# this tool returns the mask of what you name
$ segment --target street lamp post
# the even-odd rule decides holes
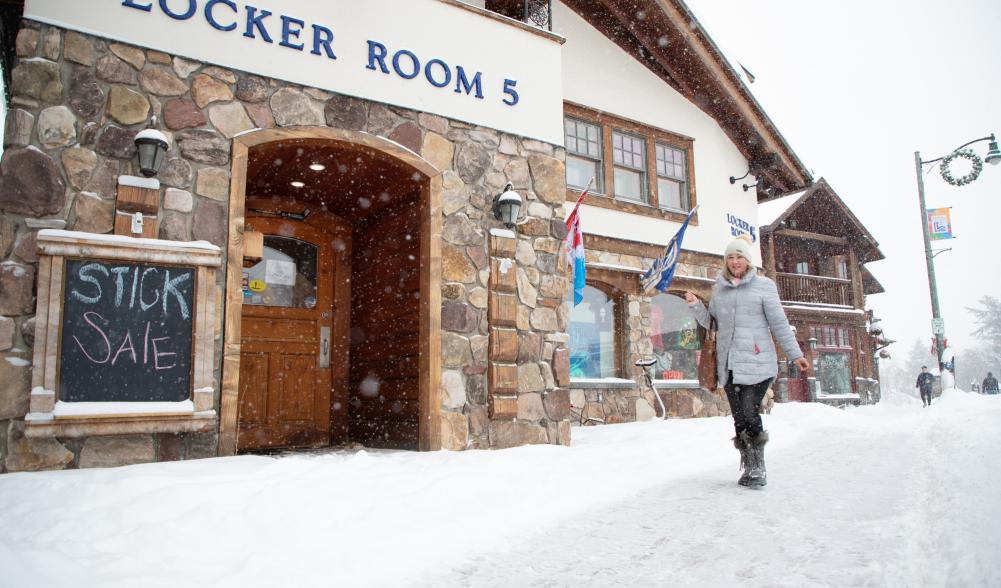
[[[959,152],[965,148],[976,143],[990,141],[988,152],[984,159],[988,163],[995,165],[1001,162],[1001,151],[993,133],[988,136],[973,140],[955,149],[945,156],[925,161],[922,160],[919,151],[914,152],[923,240],[932,310],[933,322],[941,326],[941,315],[938,297],[933,255],[929,230],[923,175],[923,166],[938,162]],[[942,357],[944,350],[944,327],[935,329],[935,339],[936,357],[941,375],[942,365]],[[946,178],[951,183],[960,186],[975,180],[980,171],[976,170],[966,181],[961,180],[957,181]],[[975,168],[979,165],[979,158],[970,152],[971,159],[976,159]]]

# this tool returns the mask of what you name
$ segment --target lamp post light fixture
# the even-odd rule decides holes
[[[922,232],[932,311],[936,358],[941,371],[945,337],[939,304],[934,264],[934,254],[931,248],[931,241],[928,223],[923,174],[924,166],[952,158],[960,154],[971,161],[973,169],[969,175],[958,180],[953,179],[945,166],[948,162],[943,162],[942,175],[949,183],[959,186],[976,180],[982,166],[980,158],[970,150],[964,151],[966,147],[980,142],[989,141],[988,151],[984,158],[987,163],[995,166],[1001,163],[1001,150],[993,133],[988,136],[970,141],[951,151],[948,155],[929,160],[922,160],[919,150],[914,152]]]
[[[153,177],[158,173],[169,146],[166,136],[162,132],[149,128],[138,132],[134,140],[138,153],[139,169],[143,176],[149,178]]]
[[[492,207],[493,213],[495,218],[503,223],[509,229],[513,228],[517,222],[520,209],[522,205],[522,200],[519,194],[513,189],[513,185],[509,181],[501,193],[497,195],[493,201]]]

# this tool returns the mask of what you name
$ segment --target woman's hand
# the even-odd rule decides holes
[[[809,363],[805,357],[801,357],[794,360],[794,364],[802,371],[809,371],[809,367],[810,367]]]
[[[690,291],[686,291],[685,294],[685,298],[686,302],[690,304],[694,303],[698,300],[696,296],[692,293]]]

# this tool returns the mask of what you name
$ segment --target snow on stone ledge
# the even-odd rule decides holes
[[[43,229],[38,232],[38,237],[45,237],[75,239],[84,239],[90,241],[97,241],[110,244],[137,245],[143,245],[162,248],[187,248],[202,249],[207,251],[220,252],[220,247],[206,241],[175,241],[158,239],[138,238],[123,235],[101,234],[53,229]]]
[[[621,378],[610,377],[608,378],[571,378],[570,389],[596,389],[600,388],[611,389],[630,389],[636,387],[637,383],[633,380]]]
[[[600,262],[587,262],[585,267],[593,269],[604,269],[628,273],[644,274],[647,270],[631,266]]]
[[[160,183],[158,179],[141,177],[126,175],[121,175],[118,179],[118,184],[121,185],[132,187],[156,190],[160,190]]]
[[[72,402],[56,401],[53,416],[58,417],[108,416],[143,415],[189,415],[194,414],[194,405],[191,399],[177,402]]]
[[[490,228],[490,235],[501,237],[516,238],[516,236],[513,230],[496,228]]]

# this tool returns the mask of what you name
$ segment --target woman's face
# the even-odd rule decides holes
[[[726,257],[727,268],[729,269],[730,273],[736,277],[741,278],[746,272],[749,266],[749,262],[743,256],[732,254]]]

